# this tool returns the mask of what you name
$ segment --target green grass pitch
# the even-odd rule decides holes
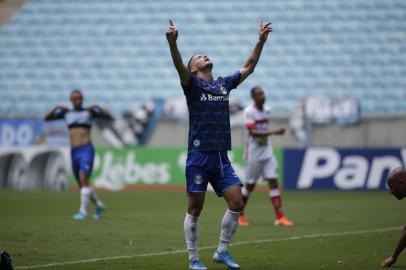
[[[103,220],[72,221],[71,216],[78,208],[79,192],[22,192],[0,191],[0,249],[5,249],[12,255],[14,268],[19,269],[188,269],[183,232],[183,221],[186,208],[186,197],[183,192],[159,191],[99,192],[108,207]],[[250,199],[246,213],[253,226],[239,228],[233,240],[234,245],[230,250],[235,260],[241,265],[241,269],[290,269],[380,269],[379,264],[393,249],[398,239],[401,226],[405,224],[405,203],[396,200],[386,192],[283,192],[284,212],[298,224],[290,228],[273,226],[274,213],[265,192],[254,192]],[[210,260],[218,241],[221,219],[226,208],[224,200],[209,192],[207,196],[205,206],[200,221],[200,256],[209,269],[226,269],[223,265],[216,264]],[[406,254],[402,254],[395,267],[406,268]]]

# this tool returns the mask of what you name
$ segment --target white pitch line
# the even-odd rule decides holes
[[[307,239],[325,237],[347,236],[352,235],[360,235],[365,234],[387,232],[399,230],[402,228],[398,227],[391,227],[389,228],[376,229],[368,230],[350,231],[327,233],[313,234],[280,238],[276,238],[257,240],[236,242],[229,245],[233,246],[237,246],[251,244],[267,243],[288,241],[295,240]],[[157,256],[178,254],[181,253],[185,253],[188,251],[185,249],[181,249],[177,250],[167,251],[160,252],[118,256],[99,258],[88,259],[73,261],[51,263],[42,265],[22,266],[15,267],[15,269],[27,269],[46,268],[56,266],[61,266],[75,264],[82,264],[103,261],[132,258]],[[206,246],[198,248],[200,250],[214,249],[218,245],[214,245],[210,246]]]

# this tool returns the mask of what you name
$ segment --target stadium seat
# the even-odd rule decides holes
[[[274,28],[255,73],[232,94],[244,104],[249,102],[249,88],[261,84],[269,96],[274,113],[289,113],[296,99],[305,96],[355,96],[362,101],[362,113],[406,113],[406,107],[395,100],[406,95],[406,35],[406,5],[403,0],[383,1],[379,0],[363,1],[318,0],[310,1],[240,1],[233,3],[207,0],[203,7],[200,2],[182,0],[168,1],[163,0],[117,1],[98,0],[88,1],[64,1],[38,0],[27,2],[22,9],[10,22],[0,28],[0,96],[13,96],[12,102],[18,102],[13,113],[21,116],[42,115],[54,104],[68,101],[69,92],[74,88],[81,88],[90,102],[110,106],[115,114],[134,110],[136,106],[152,98],[183,97],[176,72],[171,61],[165,35],[168,19],[172,18],[180,32],[179,47],[186,62],[193,53],[207,53],[214,62],[215,75],[228,74],[243,66],[256,41],[258,19],[273,20]],[[9,111],[2,106],[0,116],[7,116]],[[43,100],[34,96],[46,92],[47,98]],[[35,100],[36,106],[32,105],[27,99]],[[384,91],[384,96],[372,94]]]

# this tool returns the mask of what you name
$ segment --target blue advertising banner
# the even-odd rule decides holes
[[[2,119],[0,122],[0,146],[24,146],[36,144],[40,140],[44,124],[44,121],[41,119]]]
[[[46,145],[53,146],[69,146],[70,144],[69,137],[69,133],[65,120],[54,120],[52,121],[46,121],[44,127],[43,133],[44,137],[44,142]]]
[[[318,147],[305,149],[284,149],[284,187],[287,189],[297,189],[301,190],[316,189],[360,190],[372,190],[383,189],[387,186],[385,182],[388,172],[392,169],[398,167],[402,167],[406,165],[406,149],[398,149],[394,148],[382,149],[360,149],[356,148],[348,149],[340,149],[327,147],[323,148]]]

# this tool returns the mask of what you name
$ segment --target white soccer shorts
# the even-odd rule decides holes
[[[248,184],[255,184],[262,175],[263,180],[268,179],[276,179],[278,178],[277,167],[277,162],[275,157],[271,157],[271,158],[262,161],[252,162],[248,162],[245,167],[245,178]]]

